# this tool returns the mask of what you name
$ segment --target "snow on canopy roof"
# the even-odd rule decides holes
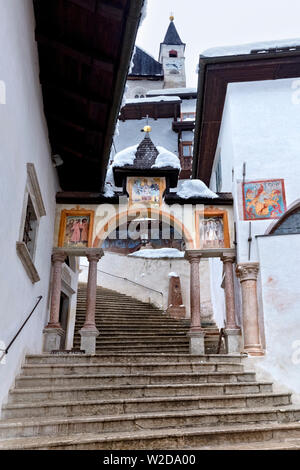
[[[179,180],[177,188],[177,196],[186,199],[194,197],[203,198],[218,198],[218,195],[216,194],[207,187],[204,182],[198,179],[191,179],[189,180]]]
[[[160,249],[143,249],[133,253],[129,254],[128,256],[147,258],[155,259],[158,258],[183,258],[185,253],[174,248],[162,248]]]
[[[151,90],[147,92],[147,96],[160,95],[172,95],[181,94],[179,95],[197,93],[197,89],[195,88],[167,88],[165,89],[159,89]]]
[[[179,158],[173,153],[160,146],[157,146],[158,154],[155,161],[154,166],[153,164],[151,168],[161,168],[170,167],[181,170],[180,162]]]
[[[181,102],[181,101],[180,97],[174,96],[156,96],[156,97],[136,98],[130,99],[126,99],[126,103],[124,104],[146,103],[149,102],[161,102],[172,101],[172,102],[176,101]]]
[[[258,42],[250,43],[239,45],[232,46],[211,48],[204,51],[202,55],[206,57],[219,57],[224,56],[239,55],[250,54],[252,50],[264,50],[266,51],[270,48],[291,47],[300,46],[300,38],[295,39],[286,39],[267,41]]]
[[[134,145],[126,148],[119,152],[115,155],[114,160],[111,166],[113,167],[117,166],[120,167],[128,165],[132,165],[134,161],[138,145]]]

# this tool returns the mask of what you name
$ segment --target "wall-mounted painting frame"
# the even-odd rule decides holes
[[[242,185],[243,209],[243,219],[248,221],[255,220],[277,219],[281,217],[286,210],[286,203],[284,179],[271,179],[267,180],[245,181]]]
[[[76,209],[66,209],[61,211],[60,227],[59,232],[58,245],[59,247],[76,248],[85,248],[92,247],[92,242],[94,219],[94,210]]]
[[[217,208],[210,208],[203,211],[195,211],[196,242],[196,248],[201,249],[211,249],[230,248],[230,241],[228,221],[228,214],[226,210],[221,210]]]
[[[137,177],[127,177],[127,191],[129,195],[129,206],[136,204],[141,204],[152,207],[160,207],[162,203],[162,197],[164,192],[166,188],[166,183],[165,178],[159,177],[144,176],[146,177],[135,176]]]

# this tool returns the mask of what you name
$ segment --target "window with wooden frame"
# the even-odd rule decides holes
[[[181,121],[194,121],[195,119],[196,113],[194,112],[182,112],[181,115]]]
[[[33,283],[38,282],[40,279],[34,263],[35,254],[39,223],[40,218],[46,215],[45,209],[35,169],[34,164],[28,162],[27,167],[27,177],[21,222],[19,239],[16,244],[17,253],[28,275]]]
[[[186,141],[187,142],[181,142],[180,145],[180,156],[183,157],[192,157],[193,153],[193,144],[190,140],[190,142]]]

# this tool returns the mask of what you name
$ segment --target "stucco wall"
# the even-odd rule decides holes
[[[299,117],[300,105],[295,99],[292,79],[230,84],[227,93],[218,146],[222,161],[222,191],[232,191],[234,198],[234,217],[236,224],[238,262],[248,262],[248,245],[249,222],[242,220],[242,204],[241,183],[243,176],[243,162],[246,162],[246,181],[283,178],[285,183],[286,202],[288,207],[299,198],[299,185],[297,176],[300,170],[299,150],[300,121]],[[299,367],[292,358],[297,359],[295,351],[300,329],[299,320],[300,303],[299,284],[299,257],[300,235],[262,237],[273,220],[260,220],[251,222],[253,240],[251,246],[250,260],[260,262],[260,272],[258,280],[259,319],[262,344],[267,349],[264,357],[249,360],[265,378],[273,379],[278,385],[283,385],[300,394]],[[214,189],[214,177],[213,173],[210,186]],[[219,277],[212,275],[212,282]]]
[[[50,259],[52,250],[55,209],[55,195],[57,188],[56,174],[51,162],[47,128],[45,123],[39,78],[37,50],[34,38],[34,18],[31,0],[0,1],[0,16],[1,20],[0,37],[1,50],[0,59],[0,79],[6,83],[6,105],[0,104],[0,125],[1,131],[0,154],[1,165],[0,180],[0,201],[2,220],[0,227],[1,253],[0,262],[0,292],[1,304],[0,327],[0,340],[7,346],[33,307],[39,294],[43,296],[42,301],[7,355],[5,364],[0,365],[0,405],[4,399],[23,361],[25,353],[41,353],[43,340],[42,331],[48,319],[48,292],[50,277]],[[35,284],[31,282],[16,252],[16,242],[19,238],[27,172],[26,162],[34,163],[47,215],[40,219],[35,256],[35,264],[41,280]]]
[[[290,79],[255,82],[229,84],[225,104],[218,146],[221,152],[222,168],[222,191],[232,191],[235,202],[235,219],[237,223],[238,258],[239,262],[248,261],[248,243],[249,221],[242,221],[242,197],[240,186],[243,176],[243,162],[246,162],[246,180],[272,179],[283,178],[285,183],[286,202],[288,206],[299,197],[299,187],[297,175],[300,170],[300,162],[299,158],[300,146],[299,136],[300,132],[300,105],[295,98],[295,91],[292,87],[295,80]],[[252,232],[253,242],[251,248],[251,261],[258,261],[257,245],[255,235],[263,235],[272,220],[260,220],[252,222]],[[213,188],[214,174],[211,183]],[[232,176],[232,168],[235,170]]]
[[[262,294],[262,302],[265,332],[266,352],[264,357],[257,361],[257,365],[273,377],[277,383],[285,386],[299,396],[295,398],[300,399],[300,382],[299,378],[300,366],[300,291],[299,287],[300,271],[300,235],[289,235],[265,236],[257,238],[260,263]]]

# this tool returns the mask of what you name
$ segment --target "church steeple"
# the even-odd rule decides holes
[[[162,44],[169,45],[184,45],[184,44],[181,40],[174,23],[174,17],[172,14],[170,17],[170,23],[165,36],[164,40]]]
[[[174,16],[170,15],[170,22],[164,40],[160,45],[159,62],[163,64],[164,78],[164,88],[175,88],[186,87],[185,64],[185,58],[184,54],[185,50],[185,45],[182,41],[178,33],[174,23]]]

